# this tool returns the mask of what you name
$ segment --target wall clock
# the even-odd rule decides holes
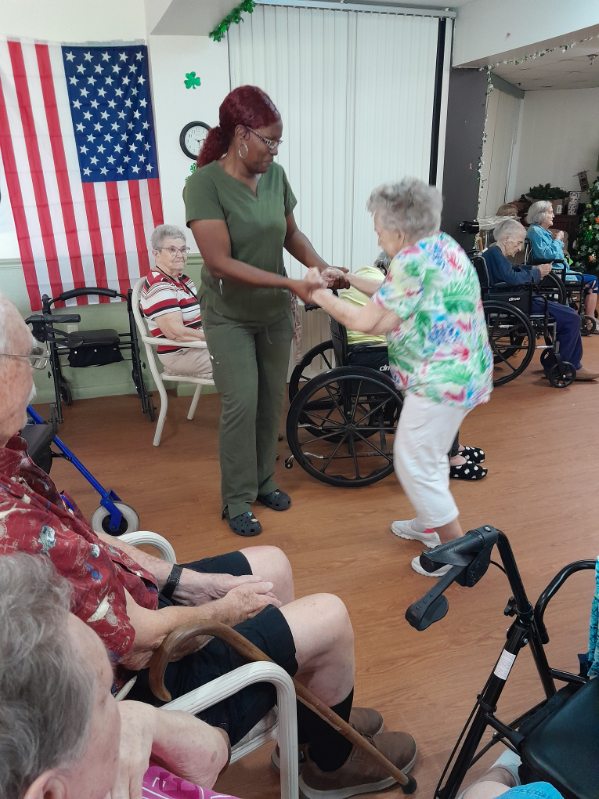
[[[194,121],[185,125],[181,131],[179,141],[183,153],[189,158],[195,161],[208,132],[211,128],[207,124],[199,121]]]

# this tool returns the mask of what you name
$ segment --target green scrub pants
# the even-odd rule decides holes
[[[205,308],[203,315],[203,325],[212,360],[214,380],[221,397],[221,414],[219,431],[222,505],[227,508],[230,518],[249,510],[257,495],[267,494],[278,487],[273,477],[275,467],[280,416],[285,393],[293,326],[290,311],[270,324],[236,321],[216,314]]]

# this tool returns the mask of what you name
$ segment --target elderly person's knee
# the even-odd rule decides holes
[[[280,548],[272,546],[254,546],[239,550],[247,559],[253,574],[273,582],[275,595],[285,605],[294,599],[294,591],[292,567],[286,555]]]

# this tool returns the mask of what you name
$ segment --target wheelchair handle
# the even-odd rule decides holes
[[[534,617],[543,644],[549,643],[549,638],[544,621],[544,616],[547,605],[570,577],[576,573],[584,570],[595,569],[596,564],[596,560],[583,560],[570,563],[563,567],[555,576],[539,596],[534,609]]]
[[[52,326],[54,324],[63,324],[78,323],[82,320],[79,314],[64,314],[59,315],[45,314],[34,314],[24,320],[28,324],[42,323],[48,326]]]
[[[64,301],[82,296],[95,295],[99,295],[114,298],[124,296],[115,290],[104,288],[96,287],[94,288],[84,288],[69,290],[52,299],[51,302],[55,303],[60,301]]]

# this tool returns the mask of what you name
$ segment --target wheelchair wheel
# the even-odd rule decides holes
[[[318,374],[328,370],[333,369],[335,365],[333,344],[331,340],[327,340],[310,349],[302,358],[294,369],[290,377],[288,390],[290,404],[300,389],[310,380],[315,376],[314,371]]]
[[[139,516],[133,508],[121,502],[114,502],[116,508],[121,512],[122,516],[118,530],[112,530],[110,527],[110,512],[103,506],[99,506],[93,514],[91,518],[91,526],[94,531],[102,531],[114,535],[120,535],[126,532],[132,532],[139,529]]]
[[[486,301],[483,304],[490,345],[493,353],[494,363],[493,386],[504,385],[517,377],[525,371],[533,356],[535,349],[535,334],[530,320],[519,308],[510,306],[506,303]]]
[[[567,304],[567,293],[566,288],[562,280],[556,275],[550,272],[541,281],[539,285],[542,294],[547,297],[548,300],[557,302],[564,305]]]
[[[319,375],[307,383],[297,394],[291,405],[287,419],[287,439],[294,458],[304,470],[319,480],[330,485],[348,487],[366,486],[381,480],[393,471],[393,440],[402,405],[401,396],[388,376],[364,367],[341,367]]]
[[[595,318],[589,315],[584,315],[581,320],[581,334],[585,336],[592,335],[597,328],[597,322]]]
[[[563,388],[567,387],[573,383],[576,375],[576,371],[574,367],[571,363],[564,361],[560,363],[556,363],[547,370],[547,376],[551,385],[556,388]]]

